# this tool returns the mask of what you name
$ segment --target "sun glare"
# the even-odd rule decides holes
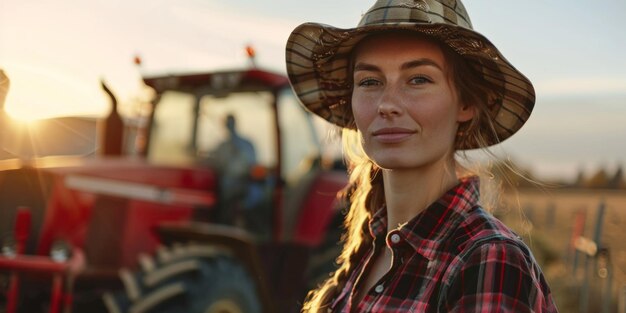
[[[43,119],[48,118],[48,116],[42,115],[38,113],[28,112],[24,110],[15,110],[10,107],[5,110],[7,114],[11,119],[13,121],[21,124],[32,125],[37,121]]]
[[[19,123],[30,124],[38,120],[54,118],[64,116],[101,115],[107,107],[106,99],[100,89],[97,79],[86,79],[67,73],[60,69],[56,69],[12,64],[5,73],[11,78],[11,83],[4,106],[4,110],[11,119]]]

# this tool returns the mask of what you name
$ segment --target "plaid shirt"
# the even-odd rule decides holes
[[[463,180],[434,203],[406,224],[388,233],[385,207],[373,216],[369,226],[374,242],[363,260],[356,267],[343,289],[330,308],[329,312],[531,312],[557,312],[548,286],[541,271],[528,248],[515,233],[485,211],[478,205],[479,193],[479,178],[472,177]],[[393,267],[369,290],[360,303],[352,303],[353,293],[363,270],[367,271],[372,258],[385,245],[392,247]]]

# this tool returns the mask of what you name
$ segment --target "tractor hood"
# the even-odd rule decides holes
[[[167,205],[202,206],[211,206],[215,203],[214,191],[216,187],[215,171],[209,168],[189,166],[181,167],[151,164],[143,159],[131,158],[92,158],[55,157],[32,160],[27,162],[16,160],[8,160],[0,161],[0,170],[23,170],[37,173],[41,176],[48,176],[57,180],[62,180],[63,187],[80,192],[97,195],[103,195],[159,203]]]

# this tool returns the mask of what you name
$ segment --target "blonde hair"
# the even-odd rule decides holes
[[[359,136],[357,131],[346,128],[342,134],[344,153],[350,177],[348,186],[344,191],[343,196],[350,200],[350,208],[344,222],[346,232],[342,238],[343,244],[343,251],[337,259],[338,269],[317,289],[310,292],[303,307],[302,312],[325,312],[342,290],[350,274],[358,263],[364,256],[373,239],[369,234],[368,225],[373,213],[384,205],[384,191],[382,175],[379,168],[367,157],[361,145]],[[497,136],[488,110],[501,99],[492,86],[480,75],[460,56],[445,45],[433,38],[426,38],[437,43],[441,49],[448,65],[448,76],[452,85],[456,90],[462,104],[471,106],[476,110],[472,120],[460,124],[454,145],[454,151],[470,147],[477,147],[486,148],[489,142],[497,141]],[[345,109],[351,111],[351,106],[347,105]]]

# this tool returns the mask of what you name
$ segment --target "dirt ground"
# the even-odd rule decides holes
[[[561,312],[626,312],[626,190],[571,189],[557,188],[527,188],[505,192],[497,202],[497,209],[493,213],[525,238],[543,269],[550,284]],[[581,235],[589,241],[579,240],[576,246],[576,222]],[[581,249],[593,254],[593,238],[599,235],[594,255],[584,254]],[[601,205],[604,205],[603,215],[600,217]]]

